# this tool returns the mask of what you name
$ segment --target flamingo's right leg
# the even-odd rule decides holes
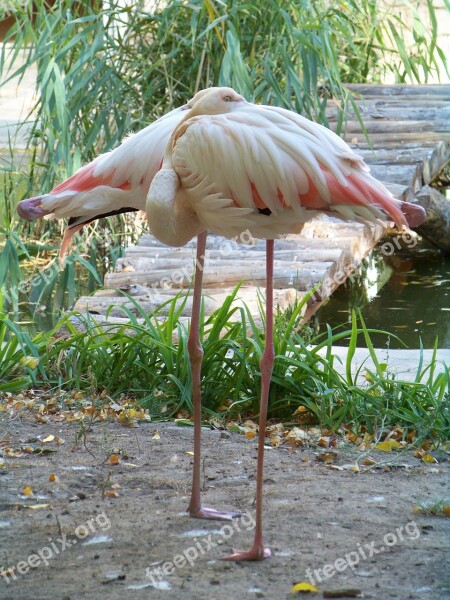
[[[191,498],[188,510],[191,517],[204,519],[227,520],[240,516],[240,512],[226,512],[202,506],[200,495],[201,436],[201,369],[203,354],[199,331],[203,272],[207,233],[203,232],[198,237],[196,267],[192,313],[188,343],[188,351],[190,360],[192,381],[192,390],[194,410],[194,458],[192,488]]]

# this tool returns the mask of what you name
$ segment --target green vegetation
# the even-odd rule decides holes
[[[126,308],[122,308],[129,321],[126,325],[97,325],[90,317],[67,314],[53,331],[41,334],[32,339],[6,318],[1,321],[0,330],[3,342],[0,363],[1,391],[11,391],[31,386],[45,386],[51,393],[81,390],[89,394],[93,387],[111,398],[125,396],[135,398],[157,419],[176,415],[184,409],[191,413],[190,375],[186,327],[179,319],[183,306],[175,301],[169,302],[167,315],[163,319],[160,310],[147,316],[136,303],[137,317]],[[295,410],[305,406],[309,423],[336,430],[344,424],[358,431],[363,427],[371,434],[399,426],[415,431],[419,440],[432,434],[437,440],[444,441],[449,431],[450,378],[447,366],[441,373],[435,358],[429,367],[419,366],[414,382],[404,382],[387,372],[386,365],[379,364],[370,343],[370,333],[362,320],[354,316],[351,330],[324,336],[313,336],[307,345],[297,324],[302,307],[301,302],[290,317],[275,329],[275,364],[270,394],[269,417],[293,422]],[[205,413],[211,416],[221,414],[229,418],[257,415],[259,407],[260,374],[259,362],[264,349],[264,335],[247,310],[233,307],[232,302],[238,291],[238,287],[222,306],[203,324],[204,355],[202,384]],[[366,373],[364,386],[351,372],[352,351],[359,336],[363,337],[372,355],[375,371]],[[351,341],[345,377],[335,369],[334,344],[350,335]],[[63,325],[69,332],[65,338],[54,336]],[[84,327],[76,329],[71,320],[74,316]],[[13,363],[18,367],[14,370],[8,370]]]

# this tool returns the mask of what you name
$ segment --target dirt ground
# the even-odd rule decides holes
[[[244,515],[224,527],[224,522],[189,519],[184,512],[188,503],[192,455],[192,429],[169,423],[142,423],[132,430],[111,422],[97,423],[82,437],[79,423],[36,423],[32,414],[13,419],[6,412],[0,413],[0,437],[3,447],[28,449],[20,456],[5,456],[0,471],[0,597],[4,600],[154,599],[233,600],[257,598],[278,599],[293,598],[291,587],[298,582],[315,583],[319,592],[298,597],[351,597],[358,593],[365,598],[409,600],[440,600],[449,597],[448,569],[449,519],[427,516],[411,511],[416,503],[446,496],[449,470],[445,464],[425,465],[408,452],[390,470],[385,467],[359,473],[334,469],[316,460],[319,449],[278,447],[266,451],[265,486],[265,538],[272,551],[271,559],[256,563],[235,563],[219,560],[236,548],[248,548],[253,535],[253,506],[257,441],[239,434],[204,429],[204,501],[207,506],[240,510]],[[337,465],[354,462],[357,452],[348,447],[338,449]],[[30,451],[44,447],[55,452],[36,455]],[[108,458],[116,450],[120,462],[112,465]],[[346,589],[347,596],[326,595]],[[56,440],[42,442],[52,434]]]

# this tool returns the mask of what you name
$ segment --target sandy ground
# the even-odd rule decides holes
[[[2,412],[0,416],[0,439],[5,448],[49,448],[53,453],[4,457],[0,475],[0,570],[0,597],[4,600],[93,599],[165,599],[220,600],[256,598],[281,599],[290,598],[293,584],[313,581],[320,591],[307,597],[324,598],[327,592],[346,589],[355,594],[358,590],[365,598],[409,600],[439,600],[449,597],[448,571],[449,519],[413,513],[415,503],[445,496],[448,473],[447,465],[425,465],[408,452],[396,460],[396,467],[375,469],[364,473],[335,470],[315,459],[321,449],[280,447],[266,451],[265,488],[265,536],[274,556],[260,563],[233,563],[220,560],[234,548],[247,548],[252,540],[254,484],[257,442],[242,435],[204,429],[204,500],[206,505],[243,511],[243,516],[229,524],[217,521],[191,520],[186,515],[191,467],[192,429],[169,423],[142,423],[132,430],[111,422],[96,423],[84,437],[78,423],[36,423],[32,415],[25,413],[20,420]],[[338,450],[337,465],[354,461],[358,453],[348,445]],[[113,450],[120,456],[118,465],[107,461]],[[31,497],[21,493],[28,486],[35,496]],[[39,442],[50,435],[56,436],[53,442]],[[61,446],[56,443],[58,436],[65,441]],[[7,568],[16,565],[14,576]]]

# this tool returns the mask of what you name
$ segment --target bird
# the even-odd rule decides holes
[[[427,218],[423,208],[394,198],[384,185],[371,176],[367,165],[341,138],[330,130],[288,109],[251,103],[230,87],[213,87],[197,92],[187,104],[170,112],[140,132],[129,137],[115,150],[99,157],[47,194],[22,201],[18,206],[18,213],[27,220],[42,216],[70,219],[61,248],[65,253],[72,234],[85,224],[101,216],[145,208],[151,233],[162,242],[171,246],[182,246],[197,236],[197,254],[191,319],[188,340],[188,351],[192,376],[192,394],[194,410],[194,450],[192,488],[188,512],[193,518],[227,520],[240,516],[240,512],[222,511],[202,505],[200,486],[201,430],[201,369],[203,352],[199,333],[203,270],[207,235],[211,233],[235,239],[246,229],[255,238],[266,239],[266,290],[265,349],[260,361],[261,381],[256,484],[256,513],[254,539],[249,550],[235,551],[225,559],[237,561],[264,560],[272,555],[262,538],[264,445],[269,391],[274,361],[273,326],[273,272],[275,239],[290,233],[299,233],[306,222],[324,212],[347,221],[395,223],[399,230],[419,226]]]

